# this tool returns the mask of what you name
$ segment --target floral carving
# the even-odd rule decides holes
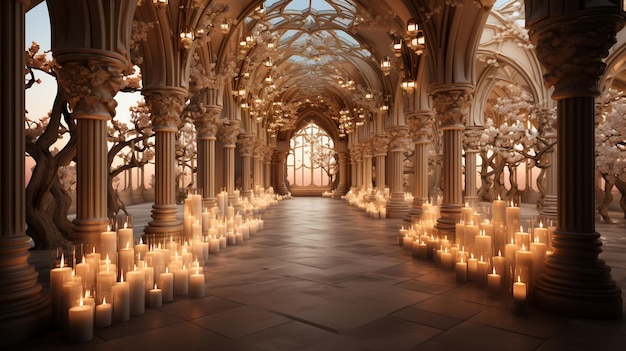
[[[466,152],[476,152],[476,153],[480,151],[480,143],[483,130],[478,128],[472,128],[464,130],[463,147]]]
[[[413,149],[413,144],[410,139],[408,128],[404,126],[397,126],[387,129],[387,134],[390,141],[389,144],[390,151],[399,151],[404,152]]]
[[[379,134],[381,135],[376,135],[372,140],[372,148],[375,155],[386,155],[388,146],[390,139],[384,134]]]
[[[237,141],[237,137],[239,134],[239,130],[240,122],[237,120],[227,120],[227,122],[222,124],[220,128],[220,135],[223,142],[225,146],[235,147]]]
[[[58,79],[60,83],[67,95],[69,107],[73,112],[73,116],[90,115],[115,116],[115,109],[117,104],[113,97],[119,90],[123,83],[122,74],[123,66],[121,63],[117,64],[107,60],[102,60],[92,59],[81,61],[72,61],[64,63],[58,72]]]
[[[433,131],[434,117],[432,113],[428,112],[429,113],[424,113],[412,115],[407,115],[407,121],[409,128],[409,133],[413,138],[415,143],[427,143],[431,142]]]
[[[238,137],[237,146],[239,149],[241,155],[246,156],[252,156],[257,146],[255,136],[252,134],[240,134]]]
[[[446,91],[437,92],[433,94],[433,106],[436,111],[439,120],[443,129],[458,127],[464,127],[472,100],[473,96],[471,92],[467,90],[448,90]]]
[[[181,122],[180,115],[184,107],[186,94],[181,91],[168,91],[154,90],[144,91],[145,100],[152,116],[152,124],[155,131],[164,130],[177,131]]]

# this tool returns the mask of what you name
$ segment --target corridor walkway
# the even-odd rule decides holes
[[[146,309],[145,314],[109,328],[95,330],[95,341],[80,345],[65,345],[58,331],[15,345],[10,349],[107,350],[439,350],[622,350],[626,344],[626,321],[594,321],[559,317],[531,308],[526,316],[512,314],[508,295],[493,299],[472,283],[457,285],[453,272],[440,269],[430,261],[414,259],[397,244],[397,229],[402,223],[398,220],[375,220],[367,218],[363,212],[339,200],[324,198],[294,198],[282,201],[264,214],[265,228],[242,245],[230,247],[212,256],[207,266],[207,297],[200,299],[181,298],[158,309]],[[626,288],[626,260],[623,253],[626,246],[626,222],[616,214],[617,224],[611,226],[600,224],[598,230],[606,237],[603,258],[614,268],[613,276],[622,288]],[[138,213],[149,213],[149,205],[131,207],[136,227],[148,220]]]

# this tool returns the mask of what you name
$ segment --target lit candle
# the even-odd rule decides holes
[[[219,244],[220,249],[225,249],[227,246],[227,238],[224,236],[220,236],[219,241],[220,246]]]
[[[220,251],[220,243],[218,238],[216,237],[211,237],[209,240],[209,252],[212,253],[216,253]]]
[[[134,246],[133,234],[133,230],[134,229],[125,227],[123,228],[118,229],[118,247],[128,247],[133,248]]]
[[[427,258],[428,256],[428,246],[426,242],[425,241],[421,241],[419,244],[418,253],[418,257],[423,258]]]
[[[106,231],[101,233],[100,237],[101,257],[108,257],[111,261],[112,264],[117,264],[117,233],[113,231]]]
[[[480,287],[484,287],[485,286],[488,272],[488,262],[485,261],[483,256],[480,256],[480,260],[477,263],[477,282]]]
[[[112,305],[106,302],[106,297],[101,304],[96,306],[95,313],[95,327],[100,328],[105,327],[109,327],[112,322]]]
[[[113,321],[117,323],[129,320],[130,316],[129,295],[129,287],[128,282],[123,281],[123,275],[120,282],[118,282],[111,287],[112,304],[113,314]]]
[[[456,263],[455,269],[456,273],[456,278],[457,282],[463,283],[467,282],[468,276],[467,261],[466,263],[462,257],[460,261]]]
[[[477,279],[478,267],[478,261],[474,256],[472,253],[471,256],[467,261],[468,277],[469,280],[475,280]]]
[[[93,339],[94,315],[94,309],[92,305],[84,305],[81,297],[79,305],[69,308],[68,317],[68,337],[71,342],[81,342],[88,341]]]
[[[528,272],[528,278],[526,283],[527,285],[527,289],[532,293],[532,283],[534,278],[533,271],[534,271],[533,264],[534,260],[532,252],[528,251],[525,245],[523,245],[521,250],[516,251],[515,258],[515,267],[526,267]]]
[[[162,291],[163,290],[158,288],[156,283],[155,282],[154,287],[154,288],[149,290],[149,306],[152,308],[157,308],[162,306],[163,296]]]
[[[81,263],[76,264],[75,271],[76,276],[80,276],[82,278],[83,286],[83,290],[90,290],[94,288],[96,275],[94,274],[97,272],[93,271],[91,265],[86,262],[85,256],[83,256]]]
[[[543,268],[547,250],[546,243],[540,242],[538,237],[535,237],[535,241],[530,244],[530,250],[533,256],[533,276],[537,277],[541,272]]]
[[[409,250],[412,248],[412,244],[413,240],[412,236],[411,236],[407,233],[403,238],[403,243],[402,245],[404,249]]]
[[[529,248],[531,240],[530,239],[530,234],[524,231],[522,226],[520,226],[519,231],[515,233],[515,243],[518,248],[521,248],[523,245],[525,248]]]
[[[136,265],[133,270],[126,273],[126,279],[128,283],[129,287],[129,299],[130,315],[139,315],[145,313],[145,273],[141,270],[137,270]]]
[[[199,298],[205,296],[205,276],[203,273],[199,273],[198,269],[196,268],[195,274],[191,274],[189,278],[189,296],[192,298]]]
[[[465,240],[465,236],[464,232],[465,228],[465,224],[463,220],[459,221],[461,222],[455,224],[455,235],[457,239],[457,243],[462,246],[466,246]]]
[[[492,238],[490,235],[486,235],[484,231],[480,231],[479,235],[475,236],[475,242],[474,240],[475,250],[477,256],[486,257],[493,257]]]
[[[479,234],[479,230],[478,226],[470,222],[466,222],[464,229],[464,245],[468,251],[473,252],[475,252],[474,248],[475,246],[475,239]]]
[[[512,202],[510,207],[506,207],[506,223],[509,228],[516,228],[519,226],[520,222],[520,208],[515,206]]]
[[[189,291],[189,272],[184,265],[183,268],[174,270],[174,295],[187,295]]]
[[[452,253],[447,249],[449,248],[445,248],[441,253],[441,266],[445,269],[452,269],[453,263]]]
[[[125,247],[119,250],[119,262],[118,266],[119,270],[119,275],[122,276],[126,274],[126,272],[133,270],[135,256],[134,258],[134,248],[132,248],[128,242],[127,242]]]
[[[514,238],[511,238],[511,242],[505,245],[505,277],[507,284],[511,284],[513,280],[513,275],[511,275],[511,271],[515,264],[515,254],[517,250],[517,247],[514,242]]]
[[[471,216],[474,212],[474,210],[467,202],[464,207],[461,208],[461,218],[465,223],[469,223],[473,220],[471,220]]]
[[[505,272],[505,268],[506,264],[505,257],[502,256],[500,251],[499,251],[497,256],[493,256],[492,259],[492,265],[495,270],[501,275]]]
[[[501,284],[501,275],[496,272],[495,266],[492,271],[492,273],[488,274],[487,279],[487,287],[489,292],[494,295],[499,293],[500,292]]]
[[[526,303],[527,293],[527,287],[525,283],[521,281],[521,277],[519,275],[517,278],[517,283],[516,281],[513,285],[513,294],[514,302],[517,304],[524,304]]]
[[[501,200],[499,195],[497,199],[492,202],[492,222],[498,224],[503,224],[505,220],[506,210],[506,206],[505,201]]]
[[[163,302],[169,302],[173,301],[173,286],[174,288],[173,279],[173,273],[169,272],[167,268],[166,268],[164,273],[159,274],[158,285],[161,287],[163,296]]]
[[[98,272],[97,281],[97,288],[96,290],[98,302],[102,302],[105,297],[108,297],[109,301],[112,301],[111,292],[111,287],[115,284],[116,280],[116,274],[114,271],[110,271],[105,269],[106,270]]]
[[[63,283],[72,280],[72,270],[70,267],[66,267],[64,261],[65,259],[63,254],[62,254],[59,268],[53,268],[50,272],[50,286],[51,296],[52,316],[53,324],[61,327],[64,313],[62,310],[63,288]]]
[[[146,259],[148,250],[148,245],[144,243],[142,238],[140,236],[140,240],[139,242],[134,248],[138,258],[141,259]]]

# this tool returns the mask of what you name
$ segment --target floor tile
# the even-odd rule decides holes
[[[259,309],[250,307],[241,307],[194,320],[193,324],[215,332],[230,338],[235,338],[250,334],[271,327],[290,321],[290,320],[282,316]]]
[[[433,341],[467,350],[496,351],[500,351],[504,349],[508,351],[526,351],[535,350],[544,340],[514,333],[500,329],[470,322],[464,322],[448,330],[443,332],[432,339]]]

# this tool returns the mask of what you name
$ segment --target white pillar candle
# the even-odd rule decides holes
[[[466,223],[464,229],[464,243],[466,250],[470,251],[471,252],[477,252],[474,250],[475,246],[475,239],[479,234],[479,229],[477,225],[475,224],[469,223],[471,224]]]
[[[154,288],[149,290],[149,307],[153,308],[157,308],[162,306],[163,298],[162,289],[159,289],[156,284],[154,284]]]
[[[155,277],[153,268],[145,266],[141,269],[144,273],[144,284],[145,288],[144,292],[145,296],[145,300],[146,304],[147,304],[149,296],[149,291],[153,286],[155,283]]]
[[[518,306],[515,306],[519,308],[524,306],[526,302],[527,296],[527,285],[523,282],[522,282],[520,277],[518,276],[516,281],[513,285],[513,293],[514,303]]]
[[[221,236],[219,239],[219,244],[220,249],[225,249],[227,246],[227,238],[225,236]]]
[[[501,252],[499,251],[497,256],[493,256],[492,259],[492,266],[496,271],[496,272],[502,276],[505,276],[505,268],[506,264],[505,257],[501,256]]]
[[[113,271],[106,270],[98,272],[96,290],[97,301],[102,302],[104,298],[108,298],[108,301],[112,301],[111,291],[111,287],[115,284],[116,280],[116,273]]]
[[[236,236],[234,232],[233,231],[229,231],[228,234],[228,244],[231,245],[235,245],[236,243]]]
[[[61,263],[59,268],[53,268],[50,272],[50,286],[51,296],[52,318],[53,324],[57,326],[61,326],[64,312],[62,311],[63,285],[67,281],[71,281],[72,277],[72,270],[70,267],[66,267],[64,261],[64,256],[62,256]]]
[[[83,286],[83,290],[93,290],[95,287],[96,272],[92,270],[92,266],[86,262],[85,256],[83,256],[81,263],[76,264],[75,271],[76,276],[80,276],[82,278]]]
[[[243,238],[244,240],[248,240],[250,236],[250,227],[249,223],[246,223],[241,226],[242,230]]]
[[[445,269],[452,269],[453,267],[453,258],[452,253],[447,249],[449,248],[445,248],[441,253],[441,266]]]
[[[126,273],[126,280],[128,283],[128,293],[130,312],[130,316],[136,316],[144,313],[146,305],[146,278],[145,274],[143,270],[138,270],[136,269]]]
[[[182,269],[178,269],[174,271],[174,295],[187,295],[189,292],[189,272],[185,265]]]
[[[219,239],[215,237],[211,237],[209,240],[209,252],[212,253],[216,253],[220,251],[220,241]]]
[[[118,267],[119,271],[118,272],[120,276],[124,276],[129,271],[133,270],[135,259],[134,253],[134,249],[127,244],[127,246],[119,250],[119,262]]]
[[[112,324],[112,305],[104,299],[102,304],[96,305],[95,314],[95,327],[99,328],[108,327]]]
[[[480,287],[485,287],[488,271],[488,262],[484,260],[484,256],[481,256],[479,261],[477,263],[477,282]]]
[[[62,298],[61,302],[62,324],[64,330],[67,331],[68,321],[68,311],[72,306],[77,306],[82,299],[82,281],[75,280],[71,279],[71,280],[64,282],[62,286]]]
[[[173,280],[173,273],[169,272],[166,267],[166,272],[159,274],[158,285],[161,288],[163,296],[163,302],[169,302],[173,301],[174,292],[173,289],[174,285]]]
[[[462,258],[460,261],[456,263],[455,269],[456,273],[456,278],[457,282],[463,283],[467,282],[468,278],[468,268],[467,262],[465,262]]]
[[[476,253],[477,257],[481,257],[485,258],[493,256],[492,236],[486,235],[485,236],[485,232],[481,231],[479,235],[475,236],[474,243],[474,252]]]
[[[123,247],[121,248],[128,247],[133,248],[134,246],[133,229],[131,228],[122,228],[118,229],[118,247]]]
[[[142,238],[140,238],[140,240],[138,244],[134,246],[134,249],[138,259],[141,260],[146,260],[147,256],[148,249],[148,245],[144,243]]]
[[[461,218],[465,223],[469,223],[472,222],[471,217],[471,216],[474,212],[474,209],[467,204],[465,204],[465,206],[461,208]]]
[[[501,288],[501,275],[496,272],[495,268],[494,268],[491,273],[487,275],[487,286],[488,290],[490,293],[495,295],[499,293]]]
[[[129,295],[129,287],[128,282],[122,281],[115,284],[111,287],[112,304],[113,314],[113,321],[117,323],[129,320],[130,316]]]
[[[101,233],[100,237],[101,257],[105,258],[108,256],[112,264],[117,264],[117,233],[113,231],[107,231]]]
[[[410,250],[412,247],[413,237],[407,234],[403,237],[403,243],[402,245],[405,250]]]
[[[235,210],[233,206],[231,205],[229,205],[227,209],[227,218],[229,219],[233,219],[235,214]]]
[[[520,223],[520,208],[515,206],[508,206],[510,207],[506,207],[506,221],[507,227],[511,228],[514,230],[519,227]]]
[[[202,213],[202,231],[203,233],[207,233],[209,231],[210,227],[211,213],[207,210],[209,209],[205,209]]]
[[[94,315],[94,307],[91,305],[84,305],[81,298],[80,305],[69,308],[68,315],[68,337],[71,342],[85,342],[93,339]]]
[[[492,222],[498,224],[502,224],[505,222],[506,210],[506,206],[505,201],[504,201],[499,198],[498,199],[493,201],[492,204]]]
[[[466,246],[464,230],[465,230],[465,225],[463,220],[462,220],[458,223],[456,223],[455,228],[456,243],[460,245],[461,246]]]
[[[205,275],[196,271],[196,273],[189,275],[189,296],[192,298],[199,298],[205,296]]]
[[[518,232],[517,230],[514,235],[515,243],[518,249],[522,247],[523,246],[527,249],[529,248],[531,240],[530,234],[522,230],[524,229],[520,227]]]
[[[533,276],[534,271],[533,262],[534,260],[532,252],[528,251],[526,246],[522,246],[522,250],[517,250],[515,256],[515,267],[527,267],[528,277],[526,282],[528,291],[530,293],[532,293],[534,274]]]
[[[530,250],[533,256],[533,276],[536,277],[540,274],[543,268],[547,250],[547,247],[545,243],[539,241],[539,237],[535,237],[535,242],[530,243]]]
[[[514,239],[511,239],[511,242],[505,245],[505,278],[508,284],[512,283],[513,278],[512,274],[512,270],[515,265],[515,254],[517,250],[517,247],[514,242]]]
[[[475,258],[473,254],[472,254],[470,258],[467,261],[468,275],[468,279],[471,280],[475,280],[477,279],[478,267],[478,259]]]

